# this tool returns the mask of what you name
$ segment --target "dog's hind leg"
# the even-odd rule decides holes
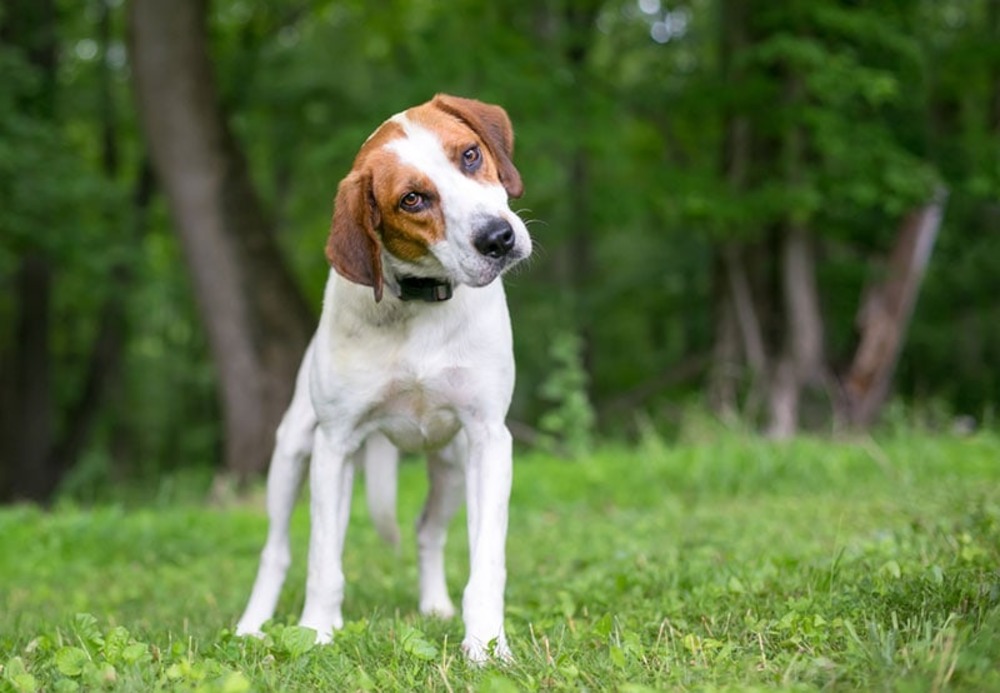
[[[393,444],[381,433],[372,433],[364,444],[362,454],[367,504],[374,524],[380,536],[388,543],[395,547],[399,545],[400,538],[397,517],[397,497],[399,453]]]
[[[417,533],[419,560],[420,597],[419,606],[421,613],[446,618],[452,617],[456,611],[448,593],[444,567],[444,550],[448,525],[463,500],[464,494],[464,437],[461,433],[444,449],[428,454],[429,491],[426,503],[417,525]]]
[[[269,524],[266,542],[260,557],[258,572],[248,604],[237,625],[236,632],[240,635],[258,635],[263,624],[273,616],[291,558],[289,539],[289,521],[299,492],[307,461],[311,453],[317,421],[310,398],[309,379],[313,348],[311,344],[307,350],[297,377],[292,401],[277,430],[275,447],[270,464],[267,483],[267,509]]]

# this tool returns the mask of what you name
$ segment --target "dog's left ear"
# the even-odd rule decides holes
[[[523,194],[523,184],[519,173],[513,163],[514,134],[511,122],[505,110],[498,106],[474,100],[442,94],[437,94],[431,103],[441,110],[463,121],[483,140],[497,162],[501,182],[510,197],[517,198]]]
[[[381,246],[376,230],[381,222],[379,211],[372,194],[371,174],[356,171],[349,174],[339,185],[329,237],[326,246],[326,255],[329,262],[338,273],[353,282],[373,287],[375,302],[382,300],[383,282],[381,260]]]

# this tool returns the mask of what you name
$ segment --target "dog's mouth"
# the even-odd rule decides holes
[[[531,240],[519,219],[515,218],[514,222],[503,216],[494,216],[488,218],[479,225],[471,235],[471,247],[464,255],[463,269],[467,276],[466,283],[472,286],[485,286],[529,256],[531,251]]]
[[[515,249],[499,258],[485,257],[479,257],[472,267],[467,268],[462,283],[475,287],[487,286],[528,257],[528,253]]]

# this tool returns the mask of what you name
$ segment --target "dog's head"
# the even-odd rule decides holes
[[[372,287],[376,301],[382,298],[384,280],[391,283],[405,277],[421,277],[477,287],[486,285],[531,253],[531,240],[523,221],[508,207],[508,197],[518,197],[524,192],[520,176],[512,161],[514,133],[508,116],[501,107],[459,97],[437,95],[433,100],[400,113],[382,124],[363,145],[351,170],[338,189],[330,235],[326,247],[327,258],[338,273],[352,281]]]

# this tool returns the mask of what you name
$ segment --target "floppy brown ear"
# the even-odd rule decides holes
[[[496,160],[498,165],[500,180],[509,196],[516,198],[523,194],[523,184],[519,173],[512,161],[514,144],[514,135],[511,122],[505,110],[498,106],[474,100],[442,94],[437,94],[432,102],[439,109],[463,121],[481,138]]]
[[[383,289],[380,245],[376,230],[380,222],[380,215],[372,194],[371,174],[352,172],[339,184],[329,238],[326,245],[326,255],[329,262],[338,273],[353,282],[373,287],[375,301],[381,301]]]

